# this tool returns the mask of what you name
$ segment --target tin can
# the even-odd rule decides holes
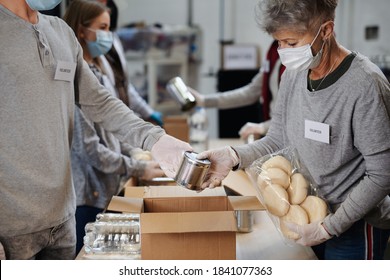
[[[191,152],[185,152],[181,163],[178,171],[175,177],[175,180],[177,184],[190,190],[199,191],[201,190],[201,187],[204,181],[211,164],[211,162],[207,159],[196,159],[197,153]]]
[[[195,98],[188,89],[187,87],[183,81],[180,77],[175,77],[168,81],[166,88],[167,90],[170,94],[181,106],[181,110],[183,111],[187,111],[191,109],[196,105],[196,102]]]
[[[236,210],[235,213],[236,218],[237,222],[237,226],[238,232],[246,233],[252,231],[252,226],[254,222],[254,219],[253,214],[251,210]]]

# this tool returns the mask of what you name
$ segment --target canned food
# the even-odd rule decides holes
[[[177,184],[188,189],[193,190],[199,191],[204,181],[211,164],[211,162],[207,159],[196,159],[197,153],[191,152],[185,152],[180,166],[178,171],[175,177],[175,180]]]
[[[168,81],[166,88],[167,90],[171,95],[181,106],[182,111],[187,111],[191,109],[196,105],[196,102],[195,98],[191,93],[188,88],[180,77],[175,77]]]

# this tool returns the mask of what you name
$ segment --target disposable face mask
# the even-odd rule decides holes
[[[26,0],[26,2],[31,9],[34,10],[41,11],[50,10],[56,7],[62,0]]]
[[[113,37],[112,32],[108,31],[99,30],[95,30],[89,29],[90,30],[96,32],[96,41],[85,41],[87,42],[87,46],[90,53],[93,58],[106,54],[112,47],[113,41]]]
[[[281,60],[281,62],[287,69],[291,69],[301,71],[314,68],[318,66],[321,60],[322,56],[324,43],[323,43],[320,51],[319,51],[314,57],[312,53],[311,48],[313,44],[317,38],[320,32],[322,27],[320,27],[319,31],[313,40],[311,44],[307,44],[300,47],[294,48],[288,48],[278,49],[279,56]]]

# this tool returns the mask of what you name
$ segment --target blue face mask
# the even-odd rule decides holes
[[[112,47],[113,41],[113,36],[111,31],[96,30],[88,29],[94,32],[96,32],[96,41],[86,41],[87,45],[89,51],[91,56],[94,58],[107,53]]]
[[[31,9],[39,11],[50,10],[56,7],[62,0],[26,0],[26,2]]]

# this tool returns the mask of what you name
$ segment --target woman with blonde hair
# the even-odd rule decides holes
[[[83,245],[84,228],[87,223],[95,220],[96,215],[104,210],[113,195],[118,194],[121,177],[127,178],[133,176],[146,180],[165,175],[156,162],[135,160],[130,156],[136,150],[129,146],[121,144],[112,134],[107,132],[97,123],[92,122],[76,106],[74,132],[72,150],[72,171],[77,200],[76,219],[77,243],[77,252],[79,252]],[[109,51],[112,45],[112,34],[110,30],[110,19],[109,10],[101,3],[94,1],[74,0],[68,7],[64,19],[74,31],[83,49],[83,55],[85,60],[98,79],[114,96],[118,98],[118,94],[106,74],[109,69],[109,64],[104,63],[104,54]]]

